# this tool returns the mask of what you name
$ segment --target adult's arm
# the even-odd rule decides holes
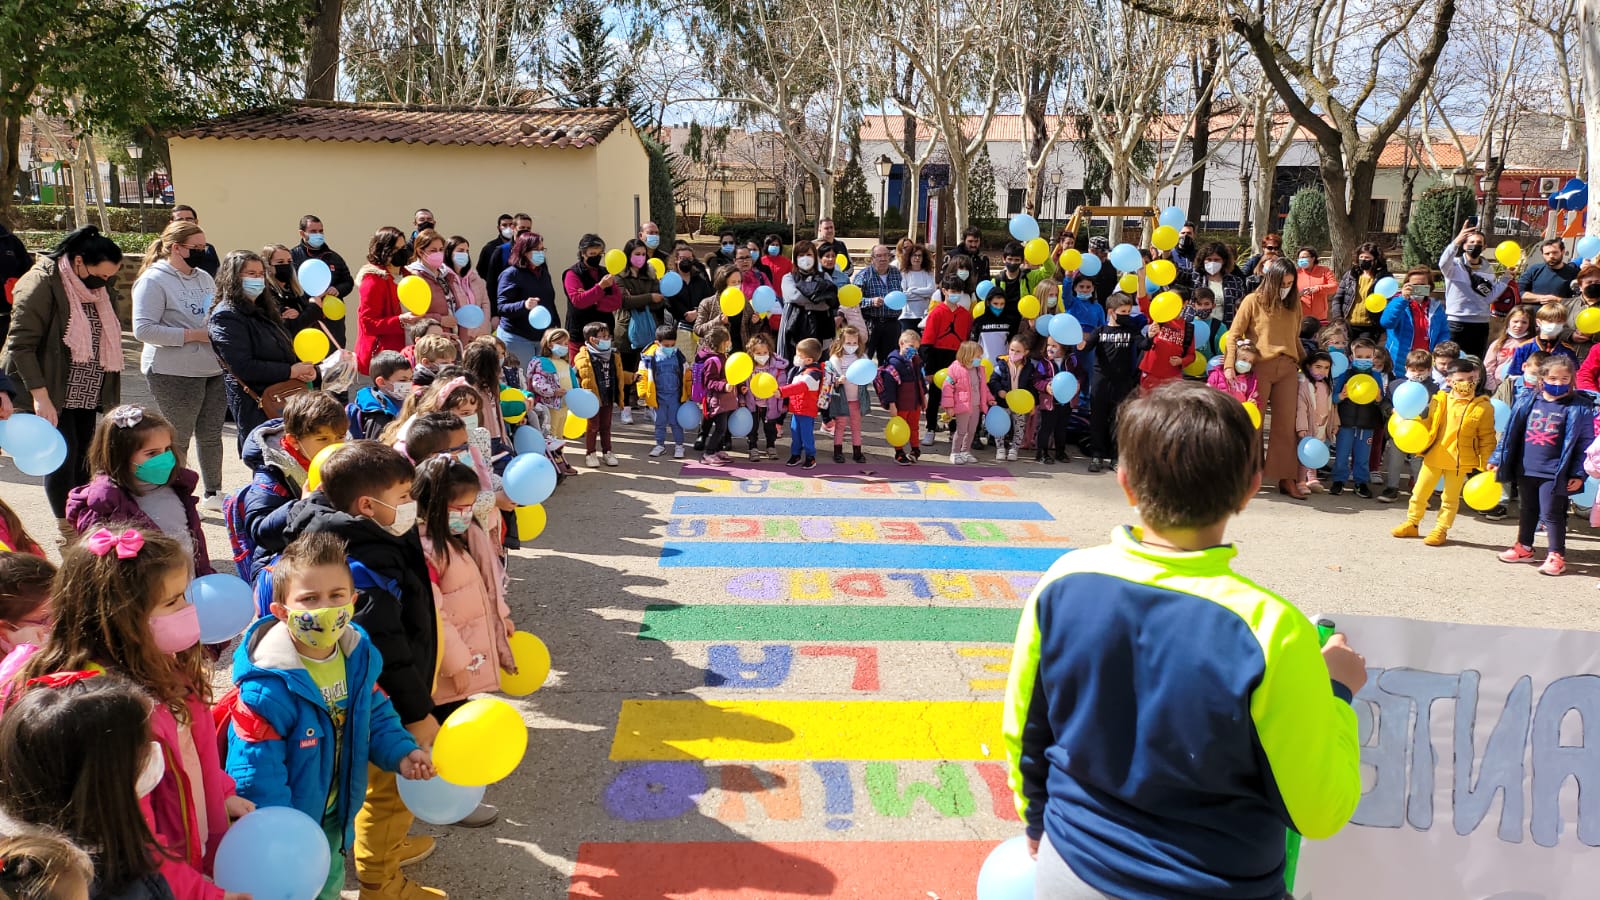
[[[606,292],[597,282],[595,286],[585,289],[576,272],[568,271],[563,277],[563,286],[571,304],[574,308],[585,309],[599,307],[604,310],[600,304]]]
[[[39,361],[48,321],[54,311],[54,299],[51,284],[40,269],[35,267],[22,275],[15,288],[11,323],[5,344],[6,355],[12,361],[25,389],[29,391],[49,388]],[[60,352],[61,348],[56,348],[53,352]]]
[[[167,308],[167,299],[164,291],[156,285],[154,277],[140,277],[134,284],[132,295],[133,334],[136,339],[146,344],[169,347],[180,347],[185,344],[187,329],[179,326],[163,325],[160,321]]]
[[[499,316],[514,316],[528,311],[525,304],[529,294],[517,276],[522,270],[513,267],[509,267],[501,272],[497,286],[495,308]]]
[[[250,336],[251,329],[239,314],[230,310],[220,310],[213,314],[208,326],[213,348],[236,377],[254,389],[290,379],[292,364],[261,359]]]
[[[1577,373],[1576,381],[1578,389],[1594,392],[1600,392],[1600,351],[1592,351],[1587,357]]]

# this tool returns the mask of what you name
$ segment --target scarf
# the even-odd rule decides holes
[[[58,262],[57,268],[69,301],[69,319],[64,334],[64,343],[68,349],[73,364],[81,365],[93,363],[98,349],[98,363],[105,372],[120,372],[124,366],[120,324],[105,287],[89,290],[74,272],[70,261],[63,257]],[[94,345],[92,326],[81,307],[91,303],[96,305],[102,336],[97,349]]]

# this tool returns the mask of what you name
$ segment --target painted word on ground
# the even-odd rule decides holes
[[[924,571],[900,571],[878,572],[852,571],[841,573],[805,568],[792,569],[754,569],[731,576],[724,584],[724,590],[732,598],[748,601],[788,600],[800,602],[915,599],[920,600],[997,600],[1019,602],[1029,595],[1040,578],[1034,574],[1001,574]]]

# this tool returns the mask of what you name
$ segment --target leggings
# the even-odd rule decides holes
[[[98,414],[95,409],[58,409],[58,429],[65,441],[67,449],[65,462],[53,472],[43,477],[46,494],[54,515],[58,519],[64,518],[68,494],[73,489],[88,483],[87,451],[96,428]]]
[[[198,444],[199,468],[207,495],[218,492],[222,486],[222,434],[227,406],[224,376],[220,374],[208,377],[175,376],[149,372],[146,379],[161,414],[171,422],[175,433],[174,448],[180,467],[188,468],[188,457],[191,438]]]
[[[717,413],[710,417],[711,425],[705,451],[707,456],[719,451],[724,443],[729,439],[728,422],[732,410]]]
[[[1115,440],[1116,420],[1118,408],[1136,386],[1133,382],[1120,382],[1107,377],[1103,371],[1094,381],[1091,391],[1091,424],[1093,455],[1098,458],[1115,459],[1117,455]]]
[[[998,439],[999,446],[1009,449],[1017,449],[1023,446],[1029,416],[1020,414],[1010,413],[1011,427],[1009,431]]]
[[[952,453],[970,453],[979,417],[975,409],[962,413],[954,414],[955,431],[952,446]]]
[[[1068,419],[1068,409],[1061,405],[1056,405],[1049,409],[1040,411],[1036,443],[1037,455],[1042,458],[1053,453],[1059,458],[1066,458],[1066,438]]]
[[[836,419],[834,434],[834,444],[836,448],[842,447],[844,434],[847,423],[851,431],[851,441],[853,447],[861,447],[861,423],[862,419],[861,400],[847,400],[848,410],[848,418],[840,417]]]
[[[752,450],[757,449],[760,435],[765,434],[765,445],[768,450],[773,448],[777,439],[777,433],[778,419],[768,418],[760,422],[751,429],[748,438],[748,447]],[[758,410],[756,413],[765,414]]]
[[[942,389],[933,383],[932,376],[941,370],[946,369],[954,363],[956,351],[929,346],[923,352],[926,374],[928,378],[928,401],[926,411],[926,427],[931,432],[937,430],[939,414],[942,402]]]
[[[1522,476],[1520,482],[1520,504],[1518,542],[1531,549],[1535,539],[1537,525],[1542,522],[1545,526],[1550,553],[1566,555],[1565,540],[1568,499],[1565,480],[1558,478],[1541,478]]]
[[[602,451],[608,453],[612,451],[612,418],[614,410],[614,403],[607,402],[601,406],[596,414],[590,419],[585,435],[585,445],[587,454],[596,452],[597,439]]]

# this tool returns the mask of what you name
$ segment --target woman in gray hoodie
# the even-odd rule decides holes
[[[221,511],[222,435],[227,406],[223,373],[210,342],[207,321],[215,293],[213,278],[196,264],[206,254],[206,236],[194,222],[173,221],[149,249],[133,289],[133,333],[144,345],[140,365],[160,413],[172,423],[176,433],[175,449],[182,465],[186,466],[191,436],[197,439],[205,495],[202,506]]]

